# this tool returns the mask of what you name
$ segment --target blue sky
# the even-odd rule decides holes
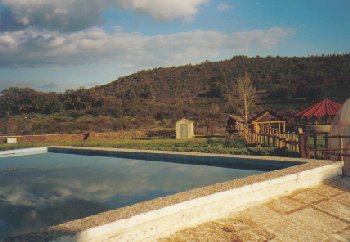
[[[12,86],[26,86],[45,91],[62,91],[69,88],[89,87],[110,82],[121,76],[130,74],[140,70],[163,66],[174,66],[200,63],[206,60],[215,61],[228,59],[235,55],[244,54],[250,56],[260,55],[301,56],[335,53],[350,53],[350,0],[233,0],[229,1],[213,0],[40,0],[0,0],[0,89]]]

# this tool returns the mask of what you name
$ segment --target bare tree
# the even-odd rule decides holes
[[[248,123],[248,117],[251,112],[251,109],[254,108],[256,99],[256,89],[253,84],[250,76],[247,72],[245,74],[237,79],[236,84],[236,93],[238,100],[237,107],[238,111],[242,117],[245,122]]]

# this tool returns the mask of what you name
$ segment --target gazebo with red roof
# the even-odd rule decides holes
[[[341,108],[341,104],[333,101],[327,98],[321,102],[317,103],[312,106],[309,107],[302,111],[298,112],[293,115],[297,124],[330,124],[340,108]]]

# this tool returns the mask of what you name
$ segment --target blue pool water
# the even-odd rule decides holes
[[[170,162],[137,160],[112,157],[94,156],[54,153],[47,153],[36,155],[0,158],[0,239],[11,236],[34,231],[71,220],[130,205],[146,200],[216,183],[260,173],[264,171],[225,168],[212,166],[200,165],[179,164]]]

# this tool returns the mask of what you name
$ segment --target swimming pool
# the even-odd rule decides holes
[[[93,154],[85,155],[54,153],[47,153],[24,156],[6,157],[0,158],[0,239],[34,231],[71,220],[85,217],[105,211],[119,208],[155,198],[217,183],[261,173],[262,170],[225,168],[198,164],[184,164],[154,160],[129,159],[117,157],[97,156]]]
[[[343,162],[297,158],[249,156],[187,152],[172,152],[99,147],[46,147],[0,152],[0,157],[24,155],[51,152],[77,154],[92,156],[106,156],[122,158],[127,158],[131,160],[164,161],[180,164],[192,164],[224,167],[245,170],[271,171],[257,174],[188,190],[163,197],[159,197],[132,205],[110,210],[80,219],[76,219],[49,227],[36,232],[27,233],[5,239],[5,241],[102,241],[145,241],[155,241],[160,238],[168,236],[178,230],[228,216],[233,213],[267,201],[276,197],[287,195],[298,189],[312,187],[321,183],[326,180],[342,174]],[[7,172],[16,172],[17,169],[7,169]],[[0,222],[1,226],[5,226],[4,222]]]

